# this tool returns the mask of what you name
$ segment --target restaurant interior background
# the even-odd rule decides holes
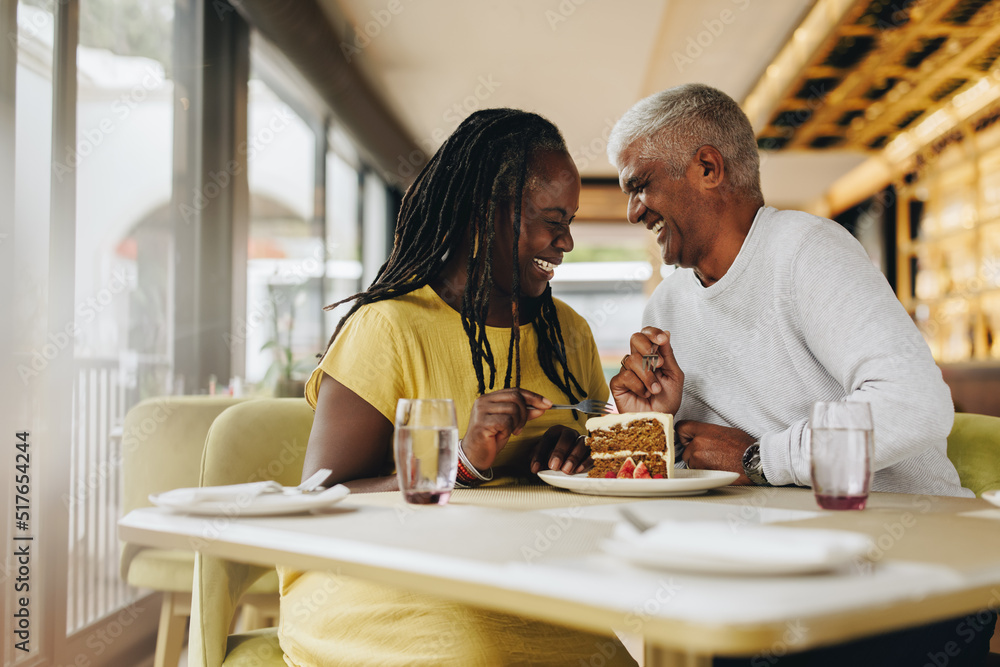
[[[858,237],[923,332],[961,410],[1000,416],[1000,107],[1000,0],[482,0],[427,3],[410,0],[223,0],[0,0],[0,312],[4,313],[1,415],[9,446],[20,432],[29,434],[33,633],[28,652],[17,650],[4,629],[4,665],[117,665],[150,662],[159,606],[119,580],[115,525],[120,505],[121,422],[128,408],[144,398],[173,394],[295,395],[342,312],[320,308],[367,286],[387,254],[402,193],[431,153],[468,113],[483,107],[512,106],[541,112],[561,127],[584,181],[572,252],[553,280],[553,290],[590,322],[608,371],[616,365],[653,286],[673,269],[659,265],[652,236],[625,221],[625,200],[604,150],[614,120],[634,101],[671,85],[698,80],[722,88],[742,104],[758,132],[766,203],[833,217]],[[6,624],[13,613],[18,565],[6,547],[1,580]],[[13,452],[0,484],[6,509],[15,492]],[[16,532],[13,518],[3,518],[7,546]]]

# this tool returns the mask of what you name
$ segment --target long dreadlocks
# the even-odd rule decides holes
[[[462,123],[428,162],[404,197],[399,214],[392,252],[367,290],[328,306],[326,311],[348,301],[356,301],[338,325],[328,344],[332,343],[349,317],[363,305],[398,297],[421,288],[442,271],[447,258],[455,254],[468,234],[467,277],[460,314],[469,342],[480,395],[496,385],[496,362],[486,334],[486,322],[493,285],[492,258],[495,239],[495,217],[499,206],[513,203],[513,278],[511,298],[512,327],[504,387],[520,387],[520,278],[518,250],[521,222],[521,205],[530,161],[538,151],[566,151],[566,145],[556,126],[537,114],[510,109],[488,109],[473,113]],[[587,394],[567,366],[566,347],[549,286],[545,289],[534,325],[538,338],[538,361],[546,376],[574,403]],[[489,368],[489,383],[485,377],[485,368]]]

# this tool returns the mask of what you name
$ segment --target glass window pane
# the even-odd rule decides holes
[[[255,63],[259,52],[251,49],[251,77],[249,82],[248,143],[247,153],[250,196],[250,227],[248,255],[246,373],[248,382],[259,383],[280,395],[302,395],[301,381],[315,365],[315,357],[322,349],[322,280],[325,256],[321,225],[315,215],[317,136],[309,122],[298,115],[259,75]]]
[[[359,176],[354,167],[337,153],[331,150],[327,154],[327,200],[326,241],[328,256],[326,275],[326,300],[328,305],[355,294],[362,289],[361,279],[362,275],[359,212]],[[337,324],[351,305],[345,304],[325,314],[327,339],[333,333]]]
[[[172,393],[172,296],[173,238],[169,215],[173,176],[173,84],[170,80],[174,0],[81,0],[79,43],[77,51],[77,124],[75,145],[55,146],[52,173],[55,180],[76,179],[75,364],[71,461],[68,628],[71,632],[115,611],[134,597],[117,575],[118,548],[113,518],[119,516],[121,440],[116,434],[129,407],[143,398]]]
[[[17,6],[17,41],[15,50],[5,41],[0,61],[16,56],[16,100],[15,107],[13,228],[3,225],[5,233],[12,232],[10,238],[0,238],[0,243],[14,243],[11,251],[13,284],[0,285],[8,294],[14,309],[8,316],[7,331],[14,355],[18,380],[5,387],[4,400],[11,416],[19,414],[20,423],[15,428],[34,434],[44,432],[39,409],[23,409],[45,401],[44,375],[53,359],[71,345],[69,338],[59,340],[62,348],[47,340],[47,297],[50,285],[48,264],[50,184],[50,161],[52,126],[52,58],[54,25],[53,2],[20,2]],[[63,534],[53,535],[37,483],[32,488],[32,509],[29,527],[38,538],[63,539]],[[36,630],[27,644],[28,652],[16,651],[6,640],[14,626],[8,623],[4,630],[6,657],[19,664],[33,662],[41,652]],[[52,612],[47,600],[30,591],[31,618],[47,618]],[[7,599],[7,609],[13,611],[21,606],[17,601],[20,596],[10,584],[0,595],[0,603]],[[25,535],[9,522],[9,531],[0,531],[6,536]],[[32,457],[34,475],[42,469],[36,457]],[[35,578],[46,568],[36,563]],[[14,500],[12,496],[3,506],[12,507]],[[38,443],[31,437],[33,451],[37,451]],[[9,573],[13,575],[13,563],[8,560]],[[0,566],[0,576],[8,573]]]
[[[29,356],[35,343],[44,344],[46,320],[44,296],[48,273],[48,228],[51,178],[50,161],[52,130],[52,59],[54,24],[51,2],[20,2],[17,7],[18,43],[16,71],[15,155],[15,231],[17,274],[26,288],[15,290],[17,332],[21,340],[30,346],[23,351]]]
[[[575,249],[566,255],[564,264],[557,269],[551,282],[554,295],[567,303],[585,318],[591,326],[606,375],[609,380],[617,372],[620,358],[628,352],[628,339],[639,328],[648,292],[660,281],[660,272],[653,272],[663,264],[650,249],[650,236],[643,227],[618,223],[577,223],[572,226]]]

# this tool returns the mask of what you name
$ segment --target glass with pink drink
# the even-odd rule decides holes
[[[865,507],[871,485],[874,441],[871,410],[868,403],[853,401],[819,402],[814,404],[809,423],[811,443],[811,477],[816,500],[821,508],[833,510],[859,510]]]

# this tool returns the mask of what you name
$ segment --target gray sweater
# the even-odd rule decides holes
[[[857,241],[837,223],[801,212],[761,207],[737,258],[722,279],[706,289],[690,269],[678,269],[657,287],[645,309],[643,324],[670,331],[673,350],[685,377],[682,403],[676,417],[736,427],[760,439],[762,464],[769,483],[810,486],[810,440],[807,424],[812,402],[846,400],[869,402],[874,419],[874,491],[960,496],[974,495],[961,486],[955,468],[946,455],[946,439],[953,424],[954,411],[949,390],[922,337],[883,277]]]

